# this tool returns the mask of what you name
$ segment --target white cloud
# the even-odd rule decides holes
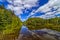
[[[37,5],[37,1],[39,0],[6,0],[11,4],[8,4],[7,9],[10,9],[14,11],[16,15],[18,15],[22,14],[24,9],[27,8],[28,8],[28,9]]]
[[[13,12],[13,6],[12,5],[8,5],[7,8],[8,9],[12,10]]]
[[[44,15],[38,16],[36,17],[47,18],[51,18],[56,16],[54,15],[60,14],[60,1],[56,0],[49,0],[49,2],[48,3],[44,5],[39,8],[38,7],[38,11],[37,9],[34,13],[40,12],[44,12],[46,14]],[[51,10],[53,7],[53,11]],[[33,16],[32,15],[32,17],[33,17]]]
[[[6,7],[6,8],[11,10],[14,11],[14,12],[17,16],[18,14],[20,18],[21,17],[20,14],[23,14],[23,10],[25,9],[29,9],[33,7],[38,6],[38,4],[37,6],[38,0],[5,0],[9,3]],[[3,2],[3,0],[0,0],[0,2]]]
[[[25,0],[23,1],[24,7],[29,8],[35,6],[36,6],[38,0]]]
[[[60,14],[60,0],[59,1],[57,0],[49,0],[48,3],[44,4],[46,5],[41,6],[36,10],[32,10],[32,11],[29,15],[28,17],[27,15],[27,18],[30,17],[30,16],[34,17],[35,16],[31,16],[35,14],[38,12],[44,12],[45,14],[46,15],[36,16],[35,17],[36,17],[47,18],[55,17],[55,15]],[[23,14],[23,11],[26,7],[26,9],[30,9],[32,7],[40,5],[38,4],[38,0],[7,0],[10,4],[7,5],[7,9],[9,9],[13,11],[15,11],[13,12],[17,15]],[[51,11],[52,7],[54,11]],[[0,0],[1,2],[3,1],[1,0]],[[21,16],[20,15],[20,17],[21,17]]]
[[[57,0],[48,0],[50,1],[46,4],[40,7],[36,12],[41,11],[43,12],[46,11],[46,8],[48,12],[50,9],[49,7],[53,6],[54,4]]]

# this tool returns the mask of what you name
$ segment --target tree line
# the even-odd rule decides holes
[[[48,19],[38,18],[30,18],[26,21],[25,22],[24,21],[25,25],[27,25],[28,28],[32,30],[40,29],[45,28],[55,30],[60,31],[60,17],[57,17]]]

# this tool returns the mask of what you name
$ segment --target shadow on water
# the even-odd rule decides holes
[[[29,30],[26,26],[22,26],[22,28],[21,29],[17,40],[60,40],[60,32],[54,31],[49,29],[45,29],[35,30]]]

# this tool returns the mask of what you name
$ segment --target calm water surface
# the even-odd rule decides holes
[[[19,34],[18,39],[19,40],[60,40],[60,32],[54,31],[49,29],[45,29],[35,30],[30,30],[26,27],[28,26],[22,26],[22,27]]]

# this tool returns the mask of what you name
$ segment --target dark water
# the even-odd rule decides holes
[[[45,29],[35,30],[29,30],[26,26],[22,26],[19,36],[17,40],[60,40],[60,32],[54,31],[49,29]]]

